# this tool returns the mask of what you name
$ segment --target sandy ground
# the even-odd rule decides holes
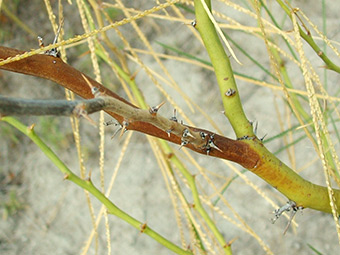
[[[58,170],[30,140],[17,132],[9,129],[4,123],[0,123],[1,140],[0,153],[0,205],[9,200],[9,192],[14,191],[20,207],[14,214],[0,220],[0,254],[79,254],[92,230],[91,218],[83,191],[75,185],[66,181]],[[271,224],[273,207],[238,177],[224,195],[226,199],[252,229],[259,235],[275,254],[313,254],[308,243],[324,254],[338,254],[339,247],[334,224],[330,215],[310,210],[297,214],[296,221],[299,226],[290,230],[284,237],[283,232],[288,220],[281,217],[275,225]],[[174,213],[162,176],[146,138],[143,134],[133,133],[131,141],[109,198],[119,207],[174,242],[180,244]],[[213,73],[188,65],[178,66],[178,62],[163,60],[166,66],[184,92],[204,109],[222,130],[224,135],[234,137],[226,119],[220,112],[222,108]],[[275,102],[282,114],[286,109],[280,93],[274,94],[268,89],[252,86],[244,81],[238,81],[245,110],[249,119],[259,121],[258,135],[271,137],[280,132],[274,105]],[[22,121],[28,125],[36,122],[36,130],[56,152],[74,172],[79,172],[76,150],[73,145],[71,127],[68,118],[21,117]],[[171,252],[140,232],[113,216],[109,216],[111,235],[112,254],[171,254]],[[63,89],[46,81],[1,71],[0,84],[1,94],[31,98],[63,98]],[[155,48],[162,52],[156,41],[175,46],[197,56],[206,58],[206,54],[184,25],[158,22],[163,31],[156,31],[151,21],[142,21],[143,26]],[[236,237],[233,247],[235,254],[266,254],[256,240],[229,222],[214,214],[218,226],[228,241]],[[98,148],[99,142],[97,130],[85,120],[81,120],[82,143],[86,169],[91,170],[94,183],[99,185]],[[26,7],[20,6],[18,14],[32,27],[39,27],[39,33],[49,40],[52,36],[47,16],[42,1]],[[127,134],[121,139],[109,139],[116,128],[108,126],[106,134],[105,172],[107,186],[112,175]],[[224,161],[190,153],[202,166],[210,171],[228,178],[235,175]],[[250,43],[244,34],[232,32],[231,36],[246,49],[250,49],[253,57],[268,66],[264,45],[257,39]],[[154,87],[144,73],[139,72],[136,79],[150,105],[159,104],[164,98]],[[315,159],[316,155],[310,143],[305,140],[295,146],[296,170]],[[338,15],[340,6],[330,0],[327,4],[327,20],[330,39],[339,41]],[[214,130],[201,114],[191,112],[181,97],[170,88],[165,86],[166,91],[178,103],[197,126]],[[21,36],[23,32],[16,28],[17,33],[3,43],[7,46],[22,49],[37,48],[35,38]],[[246,173],[247,177],[263,190],[267,196],[282,205],[286,203],[286,199],[263,181],[250,173]],[[321,28],[321,0],[311,4],[306,1],[299,1],[300,8]],[[271,80],[237,51],[243,66],[233,63],[235,70],[266,80]],[[324,183],[320,163],[315,163],[300,174],[316,183]],[[65,21],[65,26],[72,35],[82,33],[81,24],[77,16]],[[89,70],[90,63],[77,59],[75,51],[69,51],[71,65],[85,72]],[[104,225],[99,226],[99,254],[106,254],[106,241]],[[303,77],[289,65],[289,70],[298,88],[303,87]],[[282,147],[283,142],[277,140],[266,145],[272,152]],[[198,172],[185,158],[185,154],[173,145],[194,175]],[[143,60],[152,68],[159,71],[159,67],[149,56],[143,56]],[[168,103],[161,111],[162,115],[171,117],[173,108]],[[206,193],[212,193],[199,174],[196,178]],[[329,88],[339,80],[335,74],[329,73]],[[280,153],[279,158],[289,165],[291,164],[286,153]],[[70,15],[76,10],[75,5],[65,7],[65,12]],[[223,211],[232,218],[232,213],[223,204],[219,203]],[[322,65],[313,52],[309,52],[318,67]],[[122,29],[133,41],[134,36],[127,27]],[[100,207],[98,202],[92,199],[96,215]],[[252,22],[241,16],[239,22],[247,25]],[[114,74],[107,74],[104,83],[114,79]],[[225,180],[215,178],[216,184],[220,188]],[[95,245],[92,244],[88,254],[95,254]],[[122,90],[118,88],[117,93],[124,96]],[[237,17],[238,13],[230,12],[231,16]],[[114,33],[108,33],[114,39]]]

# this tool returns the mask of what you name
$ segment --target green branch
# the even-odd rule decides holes
[[[137,220],[126,213],[120,209],[114,204],[99,190],[94,186],[90,178],[84,180],[80,178],[71,171],[59,158],[40,138],[34,131],[34,125],[28,127],[23,124],[19,121],[14,118],[10,117],[2,117],[1,120],[5,121],[29,137],[45,154],[60,171],[65,175],[64,178],[71,181],[80,187],[86,190],[94,196],[100,201],[107,207],[109,213],[114,215],[118,217],[137,229],[141,232],[151,237],[161,244],[174,252],[178,254],[186,255],[190,255],[193,253],[182,249],[163,237],[159,234],[150,228],[145,224]]]
[[[219,38],[214,26],[204,8],[202,4],[201,0],[195,0],[196,28],[201,36],[214,68],[222,99],[225,114],[232,126],[237,138],[246,137],[255,137],[252,126],[247,119],[243,110],[240,98],[230,61]],[[211,6],[210,0],[205,1],[210,10]]]
[[[327,56],[320,48],[315,42],[312,37],[309,33],[309,31],[308,30],[308,34],[303,31],[300,26],[301,25],[298,25],[299,31],[300,36],[310,45],[315,52],[323,61],[326,65],[326,69],[327,68],[334,71],[338,73],[340,73],[340,67],[332,62]],[[278,3],[281,7],[291,19],[293,11],[288,8],[281,0],[277,0]]]
[[[288,198],[293,201],[299,206],[306,208],[310,208],[326,212],[331,214],[331,208],[327,188],[312,183],[304,179],[283,163],[264,147],[262,141],[256,138],[250,125],[244,114],[229,59],[226,54],[219,38],[212,23],[207,14],[200,0],[195,0],[196,27],[201,36],[214,68],[221,93],[226,115],[231,123],[238,138],[243,138],[243,142],[248,144],[257,155],[259,159],[256,164],[248,169],[271,185],[277,189]],[[340,210],[340,190],[333,190],[337,208]],[[206,0],[207,7],[211,8],[210,0]],[[232,94],[225,93],[231,90]]]
[[[197,188],[195,178],[186,168],[183,164],[172,151],[172,150],[166,141],[161,140],[161,144],[162,148],[167,155],[171,155],[170,161],[177,167],[186,179],[191,190],[194,202],[193,206],[205,221],[224,250],[225,254],[232,254],[230,245],[226,242],[224,237],[218,229],[216,225],[204,208],[201,202]]]

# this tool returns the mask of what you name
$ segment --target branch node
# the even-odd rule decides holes
[[[140,233],[144,233],[147,227],[147,223],[144,223],[140,225]]]
[[[229,88],[225,93],[226,96],[229,97],[230,97],[236,94],[236,90],[235,90],[231,88]]]
[[[35,124],[33,124],[29,126],[28,129],[31,133],[32,132],[35,126]]]
[[[195,18],[191,23],[191,26],[195,28],[197,24],[197,22]]]
[[[226,243],[225,247],[230,247],[232,244],[233,243],[238,239],[238,237],[234,237],[233,239]]]
[[[93,126],[97,126],[96,125],[95,121],[91,119],[88,115],[86,109],[85,111],[85,106],[82,102],[81,104],[76,105],[72,112],[74,116],[75,115],[78,118],[82,117],[89,121]]]
[[[101,96],[102,94],[99,90],[99,88],[92,86],[91,88],[91,92],[94,96],[95,98]]]
[[[95,98],[103,95],[105,93],[101,93],[99,89],[99,88],[96,87],[91,84],[91,83],[84,74],[81,74],[81,75],[88,85],[90,87],[91,91],[91,92]]]
[[[215,149],[221,152],[223,151],[217,146],[215,144],[213,141],[214,139],[214,134],[211,135],[209,135],[209,138],[205,146],[204,147],[206,150],[207,155],[209,155],[210,151],[213,149]],[[201,133],[202,140],[203,138],[202,134]],[[206,135],[205,132],[204,134]],[[202,133],[204,132],[200,132]],[[206,137],[205,135],[204,137]]]
[[[253,140],[257,137],[256,136],[252,136],[244,135],[246,136],[238,137],[237,139],[238,141],[243,140]]]
[[[90,170],[88,174],[88,177],[84,180],[90,184],[92,184],[91,175],[92,175],[92,171]]]
[[[201,131],[200,134],[201,139],[204,140],[205,140],[208,135],[208,134]]]

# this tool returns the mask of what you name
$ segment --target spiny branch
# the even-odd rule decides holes
[[[89,99],[94,97],[91,90],[91,86],[96,88],[101,95],[101,100],[112,103],[116,106],[112,107],[103,106],[105,111],[113,117],[128,130],[134,130],[173,142],[180,145],[185,146],[199,153],[233,161],[247,168],[253,168],[258,161],[258,154],[249,148],[249,145],[239,140],[233,140],[203,129],[187,126],[161,116],[157,112],[160,106],[151,108],[149,111],[140,109],[119,96],[110,90],[79,71],[63,62],[60,58],[46,55],[35,55],[30,57],[1,66],[0,69],[31,75],[54,81],[64,87],[74,92],[85,99]],[[25,52],[0,46],[0,59],[4,59],[12,57]]]
[[[298,207],[311,208],[330,213],[331,211],[327,189],[321,186],[313,184],[304,179],[283,163],[267,150],[259,139],[255,137],[244,137],[240,140],[233,140],[196,127],[190,127],[177,122],[175,118],[168,119],[157,114],[160,106],[152,107],[148,110],[142,110],[128,102],[100,84],[65,63],[60,59],[52,56],[42,55],[35,55],[12,63],[0,66],[1,69],[27,74],[51,80],[74,92],[85,99],[92,99],[94,94],[99,94],[98,98],[93,99],[88,102],[96,102],[98,109],[103,109],[120,123],[125,129],[138,131],[147,134],[187,147],[199,153],[236,162],[254,173],[284,194],[290,200],[295,202]],[[0,59],[6,59],[24,52],[0,46]],[[337,203],[338,208],[340,208],[340,190],[333,190]],[[86,102],[82,101],[82,107],[86,109]]]

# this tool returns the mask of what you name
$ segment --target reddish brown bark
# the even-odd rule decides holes
[[[93,98],[91,91],[87,83],[82,76],[82,73],[64,62],[59,58],[47,55],[40,54],[25,58],[24,59],[0,66],[1,69],[39,77],[53,81],[86,99]],[[238,163],[247,168],[251,168],[255,166],[258,161],[258,154],[251,149],[248,144],[241,141],[234,140],[215,134],[214,137],[214,143],[221,151],[213,149],[209,152],[209,156],[227,159]],[[149,123],[136,121],[129,123],[127,129],[137,131],[160,138],[164,139],[177,144],[181,144],[181,138],[173,135],[169,136],[166,132],[157,128]],[[128,104],[133,106],[132,104],[105,87],[89,77],[85,75],[92,85],[98,88],[107,95],[114,97]],[[24,53],[24,51],[0,46],[0,59],[6,59]],[[122,124],[124,117],[109,111],[106,112]],[[206,154],[206,151],[188,144],[187,147],[201,154]],[[213,134],[212,132],[194,127],[193,130],[202,131],[208,134]]]

